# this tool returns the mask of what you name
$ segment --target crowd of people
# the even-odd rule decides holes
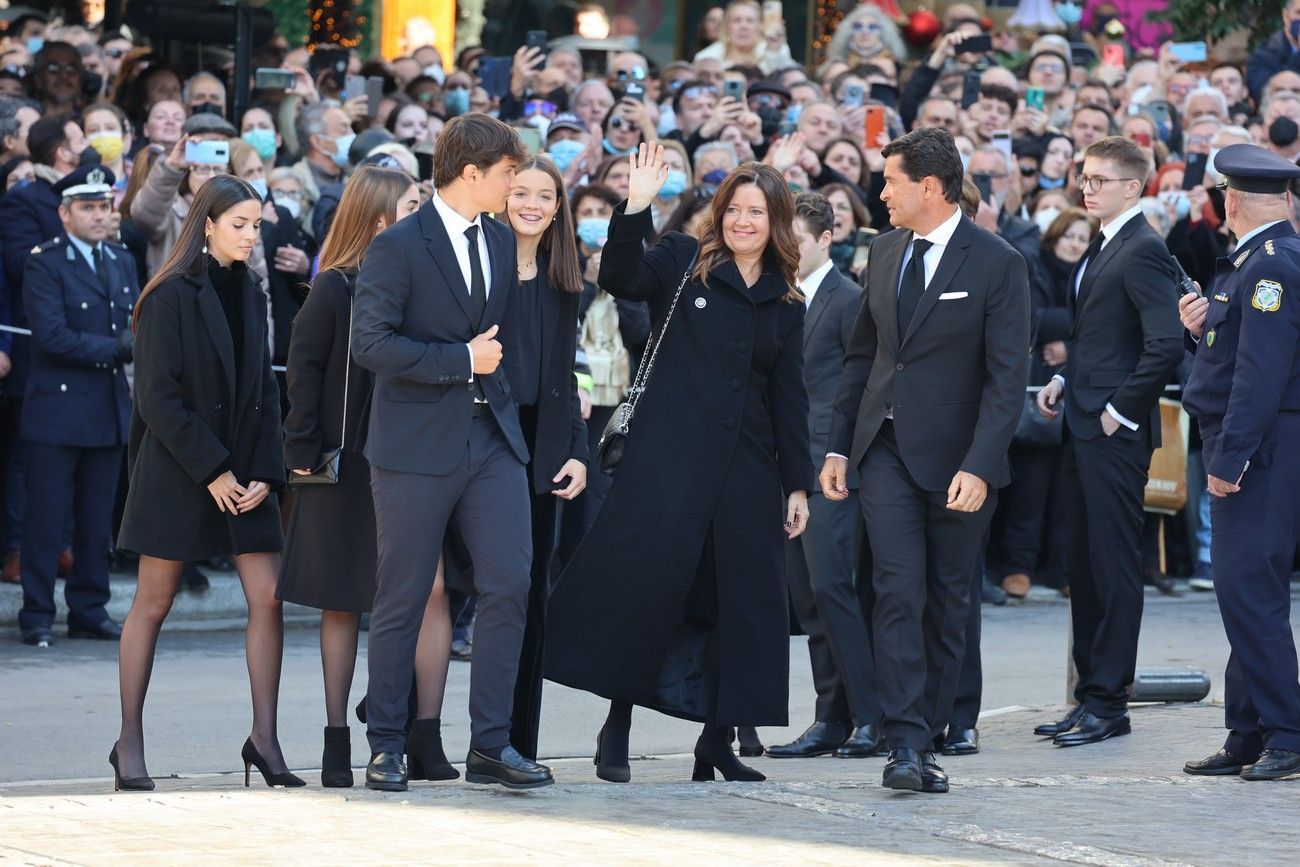
[[[366,59],[353,50],[332,66],[278,36],[252,53],[254,66],[288,71],[290,87],[252,87],[250,108],[233,118],[233,57],[206,68],[177,68],[131,33],[54,25],[33,14],[11,20],[0,54],[0,354],[5,581],[23,584],[22,640],[45,647],[54,641],[55,577],[65,577],[69,636],[121,640],[122,731],[111,758],[121,788],[148,789],[142,714],[158,634],[177,592],[206,582],[200,566],[237,569],[246,594],[253,729],[241,755],[273,785],[295,785],[275,735],[285,600],[320,609],[326,714],[322,784],[353,785],[347,708],[363,615],[369,615],[367,786],[389,790],[460,775],[442,751],[440,720],[449,657],[472,659],[470,780],[530,789],[552,780],[535,758],[544,677],[611,699],[595,755],[601,778],[626,782],[633,704],[702,722],[694,778],[763,779],[741,756],[888,755],[885,785],[942,793],[949,783],[934,757],[979,751],[979,607],[1045,585],[1071,597],[1079,687],[1070,716],[1039,731],[1065,747],[1126,734],[1144,582],[1173,593],[1172,574],[1214,591],[1211,502],[1250,486],[1216,397],[1194,403],[1187,506],[1173,519],[1143,509],[1149,460],[1161,437],[1160,396],[1192,388],[1206,356],[1235,357],[1242,316],[1219,286],[1226,256],[1287,250],[1300,209],[1260,224],[1247,196],[1285,197],[1300,143],[1300,0],[1285,4],[1278,33],[1242,63],[1191,57],[1173,42],[1138,50],[1105,19],[1061,33],[992,33],[977,7],[948,3],[934,43],[910,50],[889,14],[865,2],[845,16],[816,67],[795,62],[783,28],[752,0],[710,10],[683,58],[660,64],[643,52],[518,47],[505,82],[479,76],[484,47]],[[1275,749],[1273,768],[1300,761],[1300,729],[1272,740],[1258,720],[1297,711],[1297,695],[1240,691],[1227,752],[1239,769]],[[791,621],[808,636],[817,693],[814,724],[794,743],[763,748],[754,727],[785,724]],[[109,562],[137,571],[135,602],[123,626],[107,616]],[[1295,318],[1286,273],[1268,272],[1246,306]],[[1250,689],[1260,659],[1287,656],[1280,638],[1233,657]],[[1205,307],[1177,303],[1180,284],[1206,292]],[[1272,408],[1293,413],[1289,391]]]

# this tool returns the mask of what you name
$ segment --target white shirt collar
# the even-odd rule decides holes
[[[828,273],[834,268],[834,263],[828,258],[824,263],[803,279],[797,282],[797,287],[804,296],[806,304],[810,306],[817,291]]]
[[[954,233],[962,218],[962,213],[959,207],[951,216],[928,234],[914,237],[928,241],[934,246],[942,247],[949,244]]]
[[[1243,249],[1250,239],[1264,231],[1283,221],[1277,220],[1260,226],[1249,232],[1238,240],[1235,250]]]
[[[474,220],[467,220],[441,198],[436,190],[431,199],[450,237],[463,236],[466,229],[472,225],[479,226],[481,231],[481,215],[476,215]]]
[[[1104,236],[1103,245],[1113,239],[1118,232],[1132,219],[1138,216],[1142,216],[1142,210],[1140,205],[1136,204],[1120,214],[1114,219],[1102,227],[1102,232]]]

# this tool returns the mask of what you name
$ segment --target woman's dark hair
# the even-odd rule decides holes
[[[1076,207],[1071,207],[1062,210],[1048,227],[1042,238],[1042,247],[1047,250],[1053,250],[1056,244],[1069,228],[1077,222],[1083,221],[1088,224],[1090,241],[1095,237],[1100,228],[1100,224],[1098,219],[1089,215],[1085,209]]]
[[[597,198],[606,203],[611,209],[617,206],[621,200],[617,193],[603,183],[596,182],[588,185],[578,187],[574,189],[571,196],[572,208],[572,219],[576,226],[576,215],[577,207],[584,198]]]
[[[859,177],[849,178],[850,181],[866,189],[870,186],[870,172],[865,154],[859,142],[853,136],[841,136],[833,139],[827,144],[825,149],[817,156],[824,165],[826,155],[837,145],[848,145],[856,150],[859,160]]]
[[[836,182],[822,185],[817,191],[828,198],[834,192],[842,192],[849,201],[857,228],[866,228],[871,226],[871,218],[860,194],[854,187]]]
[[[524,163],[529,157],[519,136],[512,128],[501,121],[481,113],[471,112],[455,117],[446,124],[438,140],[438,145],[433,154],[433,181],[436,188],[445,187],[461,176],[465,166],[472,165],[485,172],[503,159],[512,159],[517,163]]]
[[[430,111],[423,105],[402,94],[396,99],[396,103],[393,108],[389,113],[384,123],[384,127],[387,131],[396,135],[396,125],[403,110],[409,107],[414,106],[420,108],[428,116]]]
[[[701,211],[707,209],[711,204],[714,194],[699,187],[694,187],[686,191],[681,197],[678,205],[663,225],[661,235],[666,234],[671,231],[687,233],[687,227],[692,219]]]
[[[918,183],[926,177],[934,176],[940,183],[945,201],[955,204],[960,201],[964,174],[961,159],[952,136],[947,130],[935,128],[926,128],[910,132],[888,143],[880,152],[885,159],[899,154],[903,171],[912,182]]]
[[[709,219],[701,228],[699,255],[693,273],[701,283],[707,283],[710,272],[734,257],[726,245],[722,226],[725,213],[740,186],[755,185],[766,201],[769,236],[763,255],[764,262],[775,267],[788,288],[782,300],[802,303],[803,297],[796,286],[799,257],[798,243],[793,230],[794,202],[785,178],[771,166],[748,160],[727,175],[714,196]]]
[[[597,183],[606,184],[605,180],[610,170],[620,164],[624,165],[628,164],[628,156],[612,155],[608,155],[603,158],[591,176]]]
[[[205,223],[207,219],[217,220],[233,207],[249,200],[261,202],[261,197],[248,182],[231,174],[217,174],[204,183],[195,195],[172,250],[167,259],[140,293],[133,322],[133,329],[138,326],[144,300],[159,285],[181,274],[196,275],[202,273],[209,256],[203,251],[206,246]]]
[[[5,194],[8,179],[13,172],[23,163],[32,163],[31,156],[17,156],[11,158],[0,165],[0,197]]]
[[[528,159],[516,168],[516,176],[524,171],[535,170],[546,174],[553,183],[558,207],[556,215],[541,237],[540,246],[548,252],[549,263],[547,277],[552,286],[562,291],[576,294],[582,292],[582,281],[578,264],[574,221],[569,200],[565,194],[562,176],[552,161],[543,154]]]

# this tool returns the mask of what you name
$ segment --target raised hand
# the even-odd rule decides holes
[[[625,213],[630,215],[641,211],[650,206],[667,178],[668,170],[663,160],[663,145],[656,143],[643,143],[629,156],[631,168],[629,182],[628,202]]]

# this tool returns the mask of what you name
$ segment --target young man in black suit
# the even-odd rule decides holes
[[[1008,449],[1020,415],[1027,377],[1030,307],[1026,264],[1014,248],[961,215],[962,163],[949,132],[924,128],[897,139],[883,149],[885,186],[881,196],[896,230],[874,241],[865,279],[866,297],[856,322],[832,418],[821,487],[828,499],[847,499],[849,470],[858,473],[862,506],[874,563],[873,584],[876,595],[872,632],[889,755],[882,782],[887,788],[948,792],[948,780],[930,750],[949,722],[963,656],[970,595],[971,570],[996,499],[994,490],[1009,483]]]
[[[808,642],[817,699],[813,724],[794,742],[767,748],[766,755],[776,758],[802,758],[833,753],[839,757],[856,758],[876,755],[884,741],[879,726],[881,713],[870,639],[853,583],[859,511],[850,499],[832,500],[815,490],[809,497],[810,521],[805,535],[786,544],[786,562],[791,602]],[[804,379],[809,397],[809,424],[814,461],[825,457],[832,411],[863,290],[837,270],[829,257],[834,215],[827,199],[819,193],[800,193],[795,200],[794,233],[799,242],[799,287],[807,306],[803,335]],[[850,479],[851,488],[857,489],[857,479]]]
[[[368,737],[373,755],[367,770],[367,788],[405,791],[408,777],[403,753],[417,754],[418,731],[436,725],[436,721],[415,720],[410,750],[405,733],[416,642],[448,523],[453,520],[476,566],[477,624],[470,693],[471,741],[466,780],[528,789],[552,783],[549,769],[521,756],[509,743],[513,695],[524,631],[532,555],[526,444],[504,370],[498,328],[516,281],[516,245],[508,227],[483,217],[483,212],[504,212],[517,166],[527,155],[513,129],[483,114],[471,113],[449,122],[433,156],[435,195],[412,219],[400,221],[373,240],[359,274],[354,305],[353,350],[357,362],[376,374],[366,454],[371,466],[378,539],[377,585],[369,635]]]
[[[1151,163],[1145,150],[1123,137],[1106,137],[1088,146],[1079,182],[1089,214],[1101,219],[1101,230],[1072,272],[1067,299],[1073,327],[1067,368],[1039,392],[1038,407],[1046,417],[1055,417],[1063,400],[1067,435],[1064,470],[1069,497],[1068,569],[1074,637],[1073,656],[1080,676],[1074,693],[1078,704],[1064,719],[1036,727],[1035,734],[1052,737],[1060,747],[1087,744],[1130,732],[1126,692],[1134,677],[1143,601],[1141,541],[1145,490],[1152,450],[1160,445],[1159,397],[1182,357],[1182,330],[1177,307],[1178,292],[1170,255],[1161,237],[1150,227],[1138,204]]]

